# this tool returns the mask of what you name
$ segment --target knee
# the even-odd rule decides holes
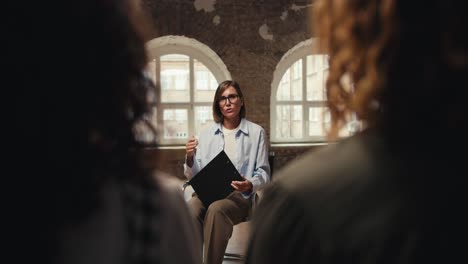
[[[207,211],[207,215],[212,216],[226,216],[225,209],[222,202],[220,201],[215,201],[209,206]]]
[[[203,218],[204,213],[205,209],[202,205],[198,200],[199,199],[194,199],[192,198],[188,203],[189,210],[191,214],[191,216],[195,219]]]

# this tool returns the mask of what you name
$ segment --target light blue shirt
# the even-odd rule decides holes
[[[268,160],[268,146],[266,140],[265,130],[260,126],[243,118],[240,123],[239,128],[235,136],[237,153],[233,163],[239,172],[253,184],[253,192],[243,193],[244,198],[248,198],[262,186],[270,181],[270,168]],[[225,142],[221,123],[214,123],[203,130],[198,137],[198,145],[194,157],[194,164],[191,168],[184,164],[184,173],[188,179],[192,178],[218,154],[224,149]]]

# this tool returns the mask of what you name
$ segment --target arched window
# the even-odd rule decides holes
[[[309,39],[309,40],[299,43],[285,54],[278,64],[275,71],[272,84],[270,121],[271,127],[271,142],[276,143],[303,142],[321,142],[326,140],[326,131],[330,125],[330,117],[326,105],[325,83],[328,75],[328,56],[325,54],[320,54],[314,51],[315,39]],[[339,135],[346,136],[350,134],[345,128]]]
[[[200,130],[212,120],[212,102],[217,85],[221,82],[232,78],[225,65],[213,50],[194,39],[181,36],[167,36],[151,40],[146,44],[150,60],[146,70],[155,83],[157,88],[154,103],[153,114],[150,120],[158,127],[158,145],[178,145],[185,144],[188,138],[193,135],[198,134]]]

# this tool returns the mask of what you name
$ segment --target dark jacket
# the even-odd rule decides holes
[[[459,239],[466,238],[466,219],[463,215],[466,207],[462,201],[463,183],[451,175],[459,165],[448,157],[456,155],[449,153],[421,153],[409,147],[406,152],[402,149],[390,146],[378,132],[368,131],[336,144],[331,144],[324,149],[307,154],[299,160],[292,162],[276,174],[273,183],[267,188],[254,216],[252,238],[248,251],[247,263],[261,264],[266,263],[424,263],[435,261],[439,263],[449,263],[459,257],[461,262],[466,262],[462,246],[467,243]]]

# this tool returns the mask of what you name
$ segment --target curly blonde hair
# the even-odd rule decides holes
[[[328,1],[317,1],[314,7],[314,28],[319,40],[320,49],[326,52],[330,57],[330,68],[329,75],[326,85],[327,89],[328,105],[330,111],[332,122],[329,134],[331,140],[336,139],[339,130],[346,124],[348,115],[353,112],[357,114],[359,118],[371,124],[375,122],[379,95],[385,82],[387,68],[385,62],[384,52],[392,49],[398,34],[397,29],[393,23],[393,18],[395,14],[394,1],[390,0],[372,1],[332,0]],[[344,78],[350,78],[352,83],[351,88],[344,83]]]
[[[329,76],[326,84],[329,108],[332,120],[329,136],[331,140],[336,139],[339,131],[346,123],[351,113],[356,113],[359,119],[365,122],[367,126],[377,128],[386,133],[397,142],[407,138],[419,138],[420,142],[430,140],[435,136],[452,136],[460,131],[460,124],[466,124],[465,105],[467,100],[468,78],[468,47],[468,21],[462,1],[452,0],[438,0],[424,1],[424,8],[419,4],[411,1],[395,0],[316,0],[313,10],[314,29],[321,50],[330,56],[330,64]],[[345,83],[345,79],[350,79],[352,84],[349,88]],[[435,121],[438,125],[427,128]]]

